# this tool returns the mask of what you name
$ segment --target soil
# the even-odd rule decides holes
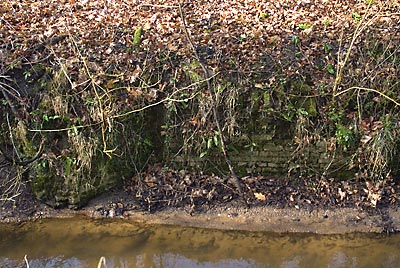
[[[142,173],[142,185],[138,186],[137,178],[133,178],[122,187],[116,188],[90,201],[88,205],[78,210],[65,209],[55,209],[38,201],[32,193],[28,183],[21,184],[20,194],[11,201],[3,202],[0,213],[0,222],[15,222],[55,217],[60,218],[81,215],[94,218],[122,218],[130,220],[155,224],[167,224],[219,229],[278,232],[308,232],[322,234],[327,234],[357,232],[372,232],[376,233],[391,232],[398,232],[400,228],[400,212],[396,204],[384,202],[382,197],[378,206],[369,206],[366,198],[362,204],[344,205],[338,201],[336,205],[325,205],[321,202],[311,201],[310,189],[303,184],[293,183],[283,188],[279,188],[288,182],[281,180],[274,185],[269,184],[269,189],[258,187],[259,192],[266,193],[274,188],[275,201],[267,203],[259,198],[252,198],[246,193],[247,206],[242,198],[227,184],[223,191],[217,189],[218,197],[204,202],[205,198],[193,196],[193,192],[185,192],[183,196],[192,196],[186,200],[175,193],[176,198],[180,203],[157,201],[157,195],[163,195],[163,201],[168,200],[168,194],[158,185],[146,186],[146,177]],[[203,182],[203,190],[205,194],[215,176],[198,175],[198,180]],[[159,169],[157,175],[158,183],[162,183],[163,176],[168,173],[169,179],[181,173],[166,172]],[[301,199],[288,192],[288,188],[294,192],[299,192],[305,201],[299,203]],[[331,200],[336,198],[333,193],[326,199]],[[249,192],[255,191],[246,183]],[[147,176],[155,177],[152,173],[146,172]],[[311,207],[310,202],[316,204]],[[272,182],[271,178],[266,181]],[[359,181],[358,185],[363,186]],[[257,180],[262,181],[262,177]]]
[[[4,201],[1,205],[0,222],[21,221],[49,217],[68,217],[81,214],[97,218],[123,218],[154,223],[186,225],[208,228],[294,232],[336,233],[355,232],[396,232],[400,230],[399,193],[398,179],[389,177],[384,182],[359,179],[340,181],[328,178],[293,177],[289,178],[267,177],[241,177],[243,193],[238,193],[230,178],[186,172],[166,170],[159,166],[150,166],[147,171],[134,177],[121,186],[98,197],[79,210],[55,209],[36,200],[27,182],[3,169],[3,161],[0,157],[0,200]],[[150,63],[159,64],[158,54],[148,61],[149,54],[144,52],[165,47],[174,55],[184,55],[191,60],[193,52],[183,34],[176,34],[181,20],[178,14],[175,1],[165,1],[164,6],[127,4],[123,1],[72,1],[58,5],[40,1],[34,4],[22,1],[5,1],[2,7],[5,11],[2,19],[7,22],[0,32],[0,36],[5,36],[0,66],[29,65],[35,62],[52,66],[52,62],[67,62],[68,75],[77,79],[73,84],[85,86],[91,74],[82,72],[81,55],[69,48],[76,46],[90,56],[90,66],[84,65],[88,72],[99,73],[96,77],[110,92],[117,80],[105,81],[103,73],[122,74],[128,85],[133,85],[142,68],[152,70]],[[323,5],[299,4],[295,1],[271,2],[260,6],[258,1],[243,2],[225,1],[217,6],[204,1],[194,1],[184,9],[194,43],[207,44],[208,40],[216,40],[215,47],[219,51],[206,62],[217,73],[259,73],[261,60],[266,79],[256,84],[263,89],[275,79],[274,75],[282,69],[287,77],[312,74],[313,94],[320,96],[320,85],[332,85],[334,77],[320,65],[332,68],[343,40],[348,44],[354,35],[359,15],[369,10],[365,4],[353,1],[347,5],[340,5],[332,1]],[[383,0],[381,5],[371,5],[373,13],[382,8],[378,22],[368,25],[368,31],[358,37],[365,43],[354,43],[359,47],[376,47],[378,43],[390,52],[396,41],[397,2],[385,5]],[[346,84],[351,85],[369,79],[371,74],[363,78],[357,72],[367,66],[375,66],[375,84],[368,84],[368,88],[380,87],[380,77],[397,82],[396,65],[388,65],[391,59],[377,52],[370,57],[371,50],[355,49],[347,65],[354,64],[354,73],[350,67]],[[3,98],[14,109],[13,113],[28,120],[30,110],[37,101],[26,101],[25,97],[33,94],[31,85],[27,85],[21,98],[14,97],[15,105]],[[153,100],[154,94],[152,87],[146,92],[131,90],[127,86],[128,92],[116,97],[119,110],[112,113],[118,114],[124,109],[127,100],[140,97]],[[382,123],[379,114],[365,114],[362,125],[366,137],[378,136]],[[139,24],[145,26],[140,46],[135,48],[136,30]],[[24,77],[17,80],[39,80],[38,73],[21,70]],[[379,111],[382,103],[385,112],[390,110],[383,100],[377,99],[371,109]],[[77,116],[75,111],[67,117],[79,119],[76,123],[92,124],[83,120],[91,115]],[[266,65],[269,58],[292,64],[291,68],[278,64]],[[330,111],[325,103],[329,99],[317,98],[320,111]],[[163,76],[169,73],[181,74],[180,64],[164,71]],[[60,22],[59,17],[75,22],[68,25],[69,38],[64,34],[66,26]],[[375,32],[386,35],[376,34],[373,43],[369,44],[369,34]],[[348,119],[360,112],[348,108]],[[232,58],[241,71],[232,70]],[[24,16],[14,16],[19,11],[24,11]],[[258,54],[269,56],[259,60]],[[3,79],[9,75],[2,70]],[[230,33],[227,37],[221,29]],[[287,78],[277,77],[281,82]],[[345,103],[353,103],[346,98]]]

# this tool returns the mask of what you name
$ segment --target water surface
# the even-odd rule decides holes
[[[70,219],[59,219],[43,220],[15,225],[0,224],[0,267],[27,267],[24,258],[26,254],[30,268],[64,268],[97,267],[101,256],[107,261],[101,266],[110,268],[117,267],[122,268],[157,267],[161,268],[172,267],[270,267],[289,268],[302,267],[327,267],[331,268],[350,267],[400,267],[400,235],[356,234],[334,235],[294,234],[283,234],[259,232],[227,231],[171,226],[155,226],[119,220],[95,220],[83,218],[72,218]]]

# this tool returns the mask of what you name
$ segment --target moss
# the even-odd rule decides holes
[[[259,17],[260,20],[262,21],[268,18],[269,16],[269,14],[264,12],[260,12]]]
[[[138,27],[135,31],[134,34],[133,43],[135,47],[139,47],[141,43],[142,39],[142,35],[143,29],[142,27]]]
[[[101,133],[92,131],[88,129],[75,133],[62,132],[48,133],[46,147],[46,158],[33,163],[33,170],[31,175],[32,187],[37,198],[54,207],[61,207],[78,208],[86,204],[91,198],[120,184],[134,174],[136,166],[144,165],[153,150],[142,138],[145,132],[138,131],[143,124],[141,116],[132,116],[122,124],[106,134],[107,147],[119,149],[109,157],[99,150],[103,144]],[[135,159],[133,164],[131,159]]]
[[[63,157],[62,160],[56,159],[50,165],[48,160],[41,160],[35,166],[34,176],[32,179],[32,188],[37,198],[55,207],[63,207],[67,205],[71,208],[78,208],[84,205],[94,196],[99,193],[106,191],[122,182],[122,178],[126,177],[133,171],[122,164],[122,160],[116,158],[112,160],[104,156],[99,156],[93,161],[92,165],[93,169],[90,171],[80,172],[76,163],[71,157]],[[62,172],[57,167],[60,163],[63,167]],[[59,174],[56,177],[57,169]]]
[[[50,200],[56,193],[57,183],[57,179],[55,175],[56,173],[52,170],[52,166],[49,160],[43,159],[36,162],[33,167],[33,171],[31,174],[32,189],[35,195],[38,199],[46,202]]]
[[[265,109],[270,108],[272,106],[271,97],[269,92],[264,92],[263,96],[264,108]]]
[[[24,122],[19,120],[15,129],[15,136],[19,144],[20,144],[19,149],[23,154],[27,156],[31,156],[35,155],[36,151],[36,149],[32,142],[28,136],[28,133],[27,128]]]
[[[336,127],[336,131],[335,135],[337,140],[337,143],[342,146],[344,151],[346,151],[351,148],[355,145],[355,138],[353,130],[343,125],[339,124],[337,124]]]
[[[194,82],[198,82],[202,80],[203,79],[201,75],[198,72],[200,65],[197,60],[193,60],[189,63],[181,63],[181,67],[184,72],[189,79]],[[203,86],[207,84],[204,81]]]
[[[307,113],[308,115],[313,116],[317,116],[318,114],[316,102],[315,98],[308,98],[304,103],[303,107]]]
[[[66,177],[70,176],[70,175],[72,171],[72,166],[74,162],[74,160],[73,159],[69,157],[65,157],[64,162],[64,172]]]

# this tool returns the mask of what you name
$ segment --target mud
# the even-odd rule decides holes
[[[332,234],[358,232],[371,232],[375,233],[390,232],[397,232],[400,228],[400,211],[396,208],[377,209],[374,211],[364,211],[353,208],[341,208],[319,209],[311,210],[291,208],[279,208],[271,206],[256,206],[248,208],[237,202],[232,202],[227,205],[214,207],[191,213],[189,208],[173,208],[151,213],[144,211],[124,211],[123,215],[116,216],[133,220],[156,224],[168,224],[207,228],[237,230],[284,232],[298,232],[305,233]],[[126,200],[119,199],[118,193],[114,193],[114,196],[104,196],[94,200],[80,212],[91,217],[109,217],[110,214],[101,213],[102,209],[112,211],[114,207],[125,205]]]
[[[333,234],[358,232],[371,233],[398,232],[400,228],[400,211],[394,206],[382,209],[377,208],[372,211],[365,211],[354,208],[332,208],[324,209],[280,208],[273,206],[252,206],[248,208],[238,201],[233,201],[222,205],[202,207],[193,212],[189,207],[169,208],[152,212],[141,210],[139,204],[127,193],[120,188],[92,200],[87,206],[79,210],[61,209],[54,209],[37,201],[26,192],[24,202],[15,203],[11,206],[2,206],[0,216],[0,222],[16,222],[46,218],[64,218],[84,215],[93,218],[121,218],[131,221],[143,222],[151,224],[167,224],[205,228],[232,230],[263,231],[269,231],[283,233],[289,232],[304,233]]]

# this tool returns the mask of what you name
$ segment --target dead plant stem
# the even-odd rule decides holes
[[[13,150],[14,150],[16,155],[18,159],[19,161],[20,159],[20,157],[17,149],[15,144],[12,132],[12,130],[9,119],[9,115],[7,112],[6,118],[10,134],[10,138],[13,146]]]
[[[106,133],[107,129],[111,128],[110,120],[109,119],[106,114],[102,100],[99,93],[97,89],[98,86],[87,65],[86,61],[81,54],[79,50],[79,48],[72,36],[70,34],[70,38],[73,43],[75,47],[76,52],[81,60],[83,64],[85,70],[90,80],[90,84],[93,89],[94,92],[97,100],[98,100],[100,112],[101,114],[101,123],[102,127],[101,131],[103,144],[103,152],[108,155],[111,159],[111,153],[114,151],[112,150],[107,149],[107,141],[105,133]],[[109,96],[108,92],[104,91],[105,95]]]
[[[19,114],[17,112],[13,103],[8,95],[8,90],[0,84],[0,88],[3,95],[6,101],[10,107],[11,110],[15,117],[19,118]]]
[[[338,63],[339,67],[334,84],[333,91],[333,96],[335,97],[339,86],[342,80],[345,67],[350,57],[352,49],[354,45],[356,40],[363,31],[372,21],[376,16],[370,19],[364,24],[364,22],[369,13],[370,8],[372,4],[372,0],[371,2],[368,6],[367,10],[365,14],[359,22],[353,34],[352,39],[350,43],[350,45],[346,52],[345,57],[343,61],[340,61],[340,52],[339,50],[338,57]],[[342,41],[342,36],[341,39]]]
[[[103,256],[102,256],[99,261],[97,267],[98,268],[102,268],[104,266],[106,268],[107,268],[106,258]]]
[[[334,95],[335,97],[345,93],[349,91],[354,89],[358,90],[362,90],[370,92],[373,92],[378,94],[390,101],[394,103],[395,105],[400,107],[400,103],[398,102],[394,99],[379,91],[375,89],[369,88],[360,87],[356,86],[354,86],[347,89],[337,93]]]
[[[172,9],[179,8],[179,6],[165,5],[149,4],[141,4],[140,7],[149,7],[164,8],[168,8],[166,9],[170,8]]]
[[[24,258],[26,264],[26,268],[30,268],[29,263],[27,257],[27,255],[25,255]]]
[[[182,4],[179,4],[179,11],[183,26],[183,30],[186,38],[193,52],[194,56],[198,62],[205,76],[207,83],[207,87],[211,97],[211,105],[213,117],[219,134],[220,144],[221,142],[221,148],[226,162],[233,178],[233,183],[237,189],[237,190],[242,197],[246,205],[248,204],[245,199],[244,194],[239,178],[235,172],[229,156],[227,151],[224,137],[218,116],[216,98],[214,89],[209,78],[210,74],[208,70],[204,64],[201,60],[193,43],[188,32],[186,23]]]

